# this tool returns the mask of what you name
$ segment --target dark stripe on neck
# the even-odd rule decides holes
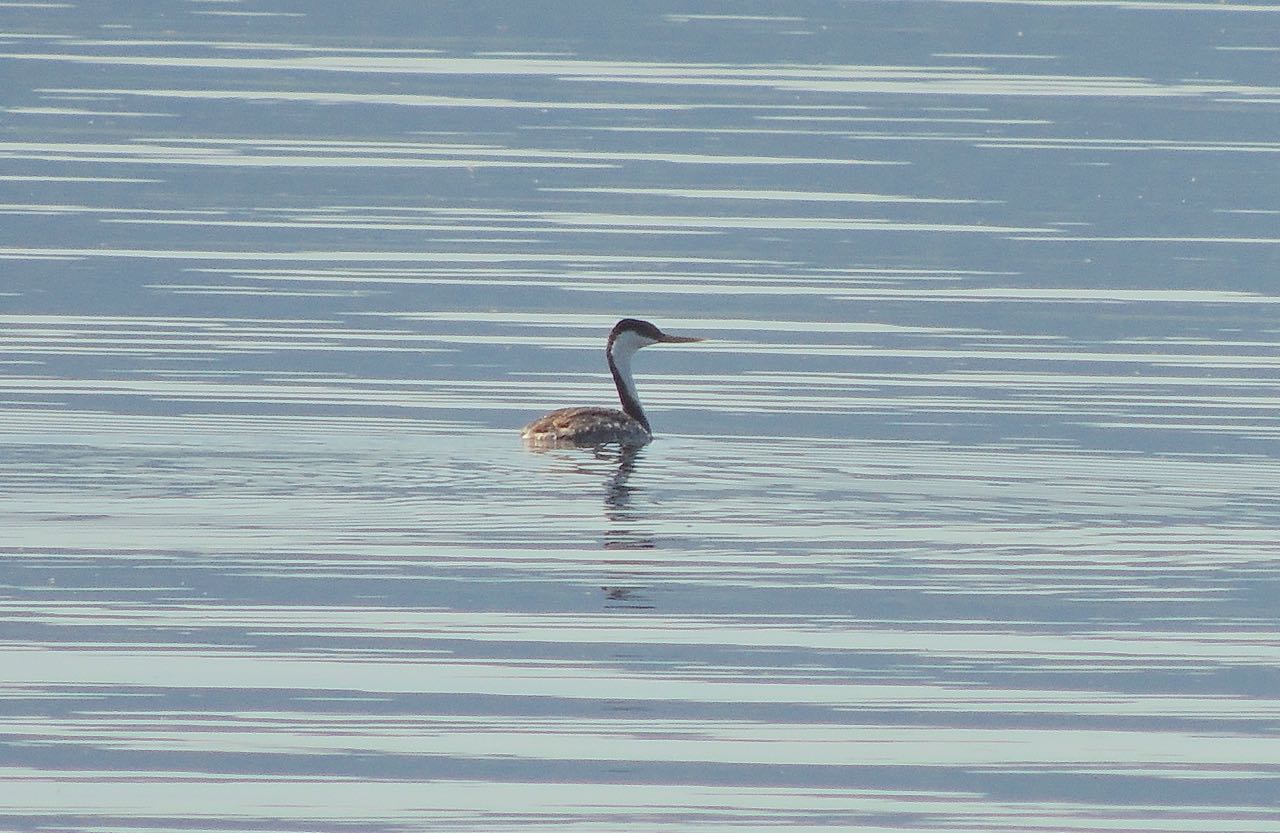
[[[629,416],[639,422],[648,432],[652,433],[650,425],[637,399],[630,395],[617,367],[611,349],[607,353],[607,361],[616,386],[623,411]]]

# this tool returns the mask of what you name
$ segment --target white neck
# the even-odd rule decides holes
[[[631,368],[631,360],[636,351],[655,342],[630,332],[624,332],[614,339],[608,354],[609,361],[624,411],[648,427],[648,422],[642,411]]]
[[[621,350],[615,347],[611,354],[613,358],[614,366],[617,371],[617,381],[625,389],[625,393],[639,404],[639,400],[632,371],[631,362],[634,351]]]

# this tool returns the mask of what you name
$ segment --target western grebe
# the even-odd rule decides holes
[[[631,358],[638,349],[657,343],[690,343],[704,340],[700,338],[667,335],[650,322],[628,318],[618,322],[609,334],[606,350],[607,362],[616,386],[622,410],[597,407],[574,407],[555,410],[527,425],[522,432],[523,441],[532,445],[571,445],[588,446],[612,443],[636,446],[648,443],[652,438],[650,425],[641,407],[631,370]]]

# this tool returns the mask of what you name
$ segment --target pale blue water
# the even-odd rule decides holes
[[[0,828],[20,830],[747,830],[1280,831],[1279,499],[1279,11],[1272,5],[1189,3],[612,4],[347,6],[263,3],[12,4],[0,14],[0,806]],[[518,426],[554,406],[611,403],[603,336],[624,315],[709,341],[640,353],[637,381],[659,439],[637,453],[522,449]]]

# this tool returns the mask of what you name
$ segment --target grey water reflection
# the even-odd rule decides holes
[[[607,583],[600,588],[611,608],[652,609],[654,605],[647,592],[644,560],[633,561],[626,556],[628,552],[653,550],[659,546],[653,530],[657,524],[644,505],[644,487],[630,484],[645,454],[644,448],[631,445],[608,444],[595,447],[581,448],[529,447],[526,452],[551,456],[574,473],[601,478],[603,504],[602,511],[603,521],[599,543]],[[545,485],[553,493],[558,487],[559,479],[553,469]],[[560,523],[560,518],[546,518],[547,523]]]
[[[655,605],[645,592],[642,575],[628,572],[626,560],[620,556],[630,550],[653,550],[657,545],[651,525],[647,524],[644,512],[632,502],[638,488],[628,485],[645,450],[632,446],[624,445],[600,452],[604,458],[617,465],[607,479],[604,505],[607,524],[602,548],[609,556],[607,563],[614,569],[609,578],[610,583],[601,588],[612,608],[652,609]]]
[[[605,517],[610,525],[604,544],[605,548],[649,548],[654,545],[648,540],[634,544],[625,543],[628,534],[638,521],[639,514],[632,504],[633,488],[629,482],[643,453],[642,449],[628,446],[601,449],[596,452],[598,457],[617,466],[607,479],[605,495]]]
[[[0,17],[0,828],[18,830],[745,830],[1280,831],[1279,463],[1280,401],[1277,7],[1241,2],[892,2],[695,5],[607,3],[585,16],[576,4],[305,4],[145,0],[135,3],[7,3]],[[632,314],[710,337],[638,368],[659,438],[642,450],[524,450],[515,427],[555,406],[613,401],[597,352],[610,324]]]

